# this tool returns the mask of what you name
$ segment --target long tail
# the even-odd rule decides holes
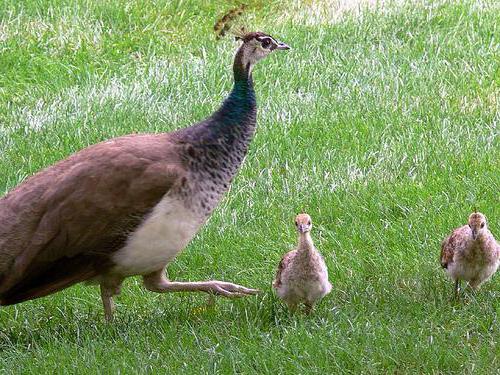
[[[0,295],[0,305],[10,305],[33,299],[39,298],[56,292],[71,286],[80,282],[88,280],[98,275],[98,272],[93,262],[91,262],[85,257],[76,257],[74,258],[66,258],[54,263],[44,265],[37,265],[37,268],[27,272],[27,275],[16,284]]]

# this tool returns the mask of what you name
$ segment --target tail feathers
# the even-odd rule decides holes
[[[0,305],[11,305],[49,295],[83,281],[88,280],[98,275],[97,269],[93,266],[93,262],[89,262],[79,257],[74,258],[68,258],[51,264],[44,267],[39,265],[38,273],[36,269],[27,273],[26,277],[9,289],[0,295]]]

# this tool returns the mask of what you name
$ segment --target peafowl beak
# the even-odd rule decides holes
[[[276,49],[281,50],[287,50],[291,48],[286,44],[282,42],[278,42],[278,44],[276,48]]]

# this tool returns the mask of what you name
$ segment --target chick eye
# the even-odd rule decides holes
[[[306,224],[311,225],[311,221],[307,221],[309,222]]]
[[[483,224],[482,222],[480,227],[483,228],[485,225],[484,221]]]

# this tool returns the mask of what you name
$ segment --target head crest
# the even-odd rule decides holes
[[[235,38],[235,40],[244,40],[248,33],[244,26],[242,26],[238,29],[234,30],[231,31],[231,33]]]
[[[247,6],[248,5],[242,4],[237,7],[230,10],[219,19],[214,26],[214,31],[216,35],[216,39],[219,39],[225,36],[227,32],[230,32],[233,23],[235,19],[242,15]]]

